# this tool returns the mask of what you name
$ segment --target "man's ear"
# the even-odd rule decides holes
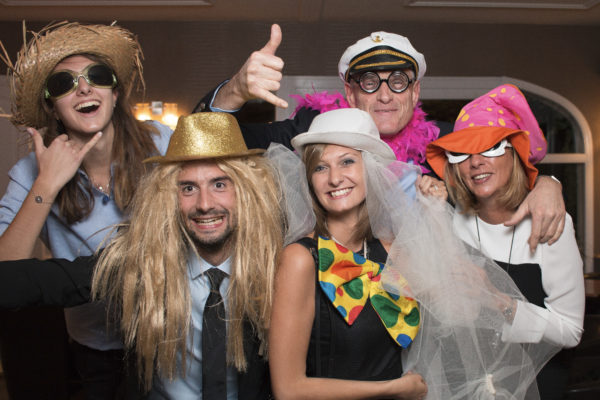
[[[412,95],[412,99],[411,99],[413,104],[413,108],[416,107],[417,103],[418,103],[420,95],[420,81],[416,81],[413,85]]]
[[[345,82],[344,84],[344,88],[346,97],[346,99],[350,107],[352,108],[356,107],[356,101],[353,90],[350,83],[349,82]]]

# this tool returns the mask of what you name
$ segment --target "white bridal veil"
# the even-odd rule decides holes
[[[535,378],[543,365],[558,351],[560,347],[546,343],[510,343],[502,341],[502,332],[509,327],[504,311],[505,299],[511,298],[526,302],[509,275],[495,263],[475,249],[463,243],[453,232],[452,217],[455,211],[448,203],[418,194],[415,201],[404,195],[397,182],[398,178],[410,167],[400,162],[384,163],[367,153],[363,153],[367,178],[367,203],[373,234],[381,240],[392,243],[382,278],[382,283],[388,292],[413,297],[419,302],[421,314],[420,332],[406,354],[404,368],[422,374],[428,386],[427,399],[539,399]]]
[[[367,152],[363,152],[367,187],[366,203],[374,237],[391,244],[381,283],[388,292],[414,298],[420,303],[421,325],[419,333],[405,354],[404,371],[412,370],[422,375],[428,386],[427,399],[441,400],[478,399],[539,399],[534,379],[541,368],[560,348],[546,343],[510,343],[502,341],[502,333],[508,324],[502,304],[508,297],[522,301],[526,301],[506,272],[477,250],[467,246],[453,234],[452,219],[453,209],[445,202],[417,194],[416,199],[408,195],[402,187],[407,175],[417,173],[421,169],[405,163],[384,161]],[[280,179],[288,222],[285,243],[289,244],[310,232],[314,227],[315,221],[303,165],[298,156],[281,145],[271,145],[266,155],[273,163]]]

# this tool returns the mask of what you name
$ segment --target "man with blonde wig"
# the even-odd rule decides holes
[[[97,257],[81,257],[72,262],[64,260],[25,260],[0,263],[0,305],[6,307],[42,304],[73,305],[88,301],[90,297],[105,299],[117,313],[126,349],[135,354],[138,379],[151,398],[253,399],[269,397],[270,389],[265,358],[274,271],[283,243],[283,217],[279,201],[281,196],[274,172],[260,150],[247,150],[235,118],[223,113],[202,113],[180,118],[166,154],[144,160],[159,164],[140,183],[132,204],[130,220],[120,226],[116,236]]]

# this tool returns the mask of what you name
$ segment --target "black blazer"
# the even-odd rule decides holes
[[[68,307],[84,304],[90,301],[92,275],[97,258],[96,256],[83,256],[71,261],[63,259],[51,259],[42,261],[34,259],[0,262],[0,307],[9,308],[49,305]],[[238,400],[271,399],[271,392],[268,365],[267,361],[258,354],[260,343],[253,333],[251,326],[247,323],[244,330],[244,348],[248,365],[247,372],[238,374]],[[127,383],[128,399],[144,397],[135,381]],[[130,380],[136,378],[137,374],[131,372],[128,376]]]
[[[288,119],[281,121],[277,121],[270,123],[258,123],[249,124],[240,122],[240,126],[246,145],[249,149],[256,148],[267,149],[272,142],[282,144],[288,148],[293,150],[291,143],[291,139],[297,135],[306,132],[315,117],[319,115],[319,111],[307,108],[300,108],[293,119]],[[210,112],[209,104],[215,93],[216,87],[203,97],[196,106],[193,112]],[[440,128],[440,137],[453,131],[453,123],[435,121],[436,125]],[[437,177],[426,161],[424,166],[431,171],[428,175]],[[232,114],[237,117],[237,113]]]
[[[270,123],[246,123],[240,122],[240,126],[246,145],[249,149],[257,148],[266,149],[272,142],[282,144],[292,150],[291,139],[297,135],[307,131],[312,121],[319,113],[319,111],[306,108],[301,108],[293,119],[288,119],[281,121],[277,121]],[[216,87],[200,100],[192,112],[210,112],[209,104],[215,93]],[[233,113],[234,116],[238,117],[238,113]]]

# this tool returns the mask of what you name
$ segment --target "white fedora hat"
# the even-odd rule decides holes
[[[307,132],[300,134],[293,138],[291,142],[293,147],[301,154],[305,145],[318,143],[327,144],[334,144],[372,153],[385,159],[392,160],[396,159],[394,152],[385,142],[380,139],[378,130],[376,125],[369,113],[356,108],[343,108],[323,113],[314,118]]]

